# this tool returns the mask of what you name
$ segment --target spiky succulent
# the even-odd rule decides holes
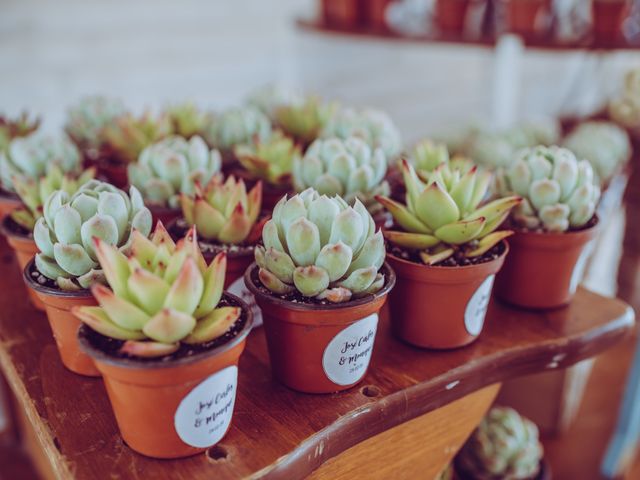
[[[105,336],[125,341],[120,352],[133,356],[152,357],[168,355],[176,351],[181,343],[198,344],[209,342],[226,333],[241,315],[241,308],[237,306],[218,306],[222,296],[226,269],[226,253],[219,253],[208,266],[198,246],[195,229],[191,229],[176,245],[160,222],[150,239],[137,231],[133,231],[130,252],[127,256],[108,243],[96,238],[92,244],[111,290],[100,283],[92,286],[92,291],[100,307],[75,307],[73,313],[92,329]]]
[[[385,284],[384,276],[378,272],[384,262],[385,254],[384,240],[380,231],[376,233],[373,219],[362,203],[356,199],[353,208],[338,196],[330,198],[310,188],[290,198],[283,197],[274,208],[272,217],[265,225],[261,234],[265,245],[256,247],[255,256],[259,268],[259,278],[263,285],[275,294],[288,294],[297,291],[306,297],[313,297],[337,303],[347,301],[354,296],[360,296],[378,291]]]
[[[267,116],[257,109],[253,107],[248,106],[246,107],[237,107],[226,110],[219,115],[212,124],[207,133],[206,138],[209,144],[225,152],[231,151],[236,145],[245,144],[249,144],[256,140],[263,141],[268,138],[271,132],[271,124]]]
[[[195,195],[195,183],[205,184],[209,182],[213,175],[219,172],[221,165],[221,156],[217,150],[210,150],[200,136],[194,136],[188,141],[182,137],[176,136],[170,136],[145,148],[142,152],[137,162],[128,165],[128,172],[129,182],[140,190],[144,199],[148,204],[174,208],[180,208],[179,194]]]
[[[10,214],[11,218],[19,225],[27,230],[32,231],[37,220],[43,216],[43,203],[54,191],[61,190],[67,193],[67,195],[72,195],[83,185],[88,181],[94,178],[95,174],[95,168],[87,169],[78,176],[70,173],[63,173],[59,167],[53,166],[45,176],[38,179],[22,175],[14,177],[13,181],[16,191],[22,202],[23,206],[14,210]]]
[[[387,114],[379,110],[369,109],[357,110],[349,108],[336,110],[325,126],[322,136],[326,138],[335,137],[346,139],[353,136],[359,137],[373,148],[381,148],[387,160],[391,161],[397,158],[402,149],[402,140],[398,129]]]
[[[79,102],[68,109],[65,130],[72,140],[82,149],[100,149],[104,139],[102,135],[104,128],[114,122],[126,113],[126,108],[121,100],[98,95],[82,97]]]
[[[600,189],[594,181],[594,172],[588,160],[577,160],[572,152],[564,148],[539,146],[535,148],[523,150],[511,166],[498,172],[496,179],[497,190],[502,196],[514,193],[523,197],[523,201],[514,209],[512,219],[517,226],[530,229],[542,229],[547,231],[562,232],[572,228],[582,227],[592,219],[600,196]]]
[[[516,196],[510,196],[479,206],[485,197],[491,180],[491,173],[479,172],[476,166],[466,172],[450,168],[448,164],[442,164],[431,173],[424,181],[419,178],[414,169],[407,161],[403,161],[402,171],[406,192],[406,206],[387,197],[376,197],[392,215],[401,231],[391,230],[385,232],[385,236],[391,243],[407,249],[420,251],[420,256],[424,263],[432,265],[442,262],[458,251],[468,258],[477,257],[484,254],[513,232],[507,231],[495,231],[507,217],[511,209],[522,200]]]
[[[437,143],[427,139],[420,142],[415,146],[409,159],[419,175],[423,176],[427,176],[443,164],[448,164],[450,169],[459,170],[464,174],[474,166],[473,162],[465,157],[458,155],[451,158],[446,144],[442,143]]]
[[[275,123],[286,133],[298,141],[307,144],[317,139],[329,120],[335,112],[337,105],[333,103],[327,103],[316,97],[310,96],[279,107],[275,110]]]
[[[171,125],[173,134],[189,139],[196,135],[202,136],[210,127],[214,119],[213,113],[211,112],[200,110],[194,102],[188,101],[168,106],[165,110],[165,114],[168,118]]]
[[[209,241],[225,244],[239,244],[244,242],[252,231],[260,214],[262,197],[262,183],[258,182],[248,194],[243,180],[236,181],[235,176],[230,176],[223,182],[221,175],[215,175],[204,188],[196,183],[195,195],[181,194],[180,199],[184,218],[189,225],[195,225],[200,236]]]
[[[313,142],[306,152],[303,158],[295,159],[293,165],[293,180],[295,189],[300,192],[310,187],[322,194],[332,196],[337,194],[351,204],[356,197],[374,214],[380,207],[375,201],[375,195],[389,195],[389,184],[384,180],[387,169],[387,162],[383,150],[379,148],[372,150],[364,140],[356,137],[349,137],[345,141],[337,138],[319,139]]]
[[[172,127],[168,117],[163,114],[155,116],[147,111],[138,117],[130,113],[118,117],[103,128],[102,135],[103,139],[101,145],[103,150],[117,163],[131,163],[136,161],[144,148],[171,134]]]
[[[522,480],[535,478],[539,471],[543,450],[539,437],[538,428],[534,423],[518,414],[515,410],[505,407],[494,407],[487,414],[462,448],[456,459],[456,467],[471,478],[482,480]]]
[[[300,149],[296,146],[291,138],[283,135],[280,131],[276,131],[271,137],[264,141],[258,141],[248,145],[240,145],[235,147],[234,151],[237,158],[253,179],[261,179],[272,185],[281,186],[291,185],[292,179],[293,160],[300,157]]]
[[[20,116],[14,119],[4,115],[0,115],[0,153],[6,150],[9,144],[14,138],[27,136],[37,130],[40,124],[40,118],[30,119],[27,112],[23,112]]]
[[[631,144],[626,131],[611,122],[594,121],[580,124],[564,141],[564,147],[569,149],[579,158],[589,160],[600,182],[605,184],[628,161],[631,154]]]
[[[621,125],[631,130],[636,130],[640,128],[640,68],[634,68],[626,73],[624,83],[624,87],[621,95],[611,101],[609,105],[609,113],[612,119]]]
[[[13,192],[15,191],[12,179],[16,177],[39,179],[55,168],[60,169],[62,173],[81,173],[81,156],[76,147],[64,136],[53,137],[41,135],[37,132],[25,137],[18,137],[12,140],[6,152],[0,152],[0,185],[3,189]]]
[[[109,184],[95,180],[90,180],[78,189],[76,193],[70,196],[65,191],[57,190],[46,199],[43,209],[43,216],[36,223],[33,234],[35,242],[40,252],[35,256],[35,264],[38,271],[47,278],[54,280],[61,289],[68,290],[87,288],[93,283],[102,279],[92,238],[96,237],[101,239],[106,243],[124,249],[128,248],[132,233],[135,229],[145,236],[150,233],[152,220],[150,211],[144,206],[142,197],[135,187],[131,187],[129,195]]]
[[[256,108],[266,115],[272,122],[276,122],[276,112],[281,107],[293,104],[298,104],[302,102],[303,98],[297,90],[280,85],[270,84],[258,88],[251,93],[247,99],[247,104]]]

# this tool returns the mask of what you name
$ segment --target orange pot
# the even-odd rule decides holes
[[[322,12],[324,20],[327,26],[346,29],[355,28],[361,24],[361,7],[360,0],[322,0]]]
[[[596,42],[611,43],[622,38],[622,25],[629,12],[629,7],[630,3],[626,0],[610,1],[593,0],[592,5],[592,16],[593,22],[592,29]]]
[[[427,266],[399,258],[391,254],[387,254],[387,259],[396,272],[397,278],[397,286],[390,296],[391,324],[393,333],[405,342],[420,347],[438,349],[447,349],[460,347],[471,343],[477,339],[482,330],[495,274],[500,270],[509,249],[504,241],[504,252],[497,259],[481,264],[459,267]]]
[[[7,192],[0,188],[0,221],[12,211],[20,206],[21,206],[21,202],[17,196],[8,192]]]
[[[580,282],[592,248],[586,246],[597,234],[597,225],[588,229],[575,232],[555,233],[535,233],[517,232],[509,238],[511,252],[496,280],[496,295],[505,302],[522,307],[540,309],[560,307],[567,304],[571,301]]]
[[[158,221],[162,221],[162,222],[166,227],[173,221],[182,216],[182,212],[180,208],[172,208],[160,206],[148,205],[148,207],[152,215],[154,226]]]
[[[80,350],[77,338],[77,331],[82,323],[69,311],[76,306],[96,306],[97,303],[89,290],[71,291],[66,291],[55,289],[38,284],[30,274],[33,264],[33,259],[27,265],[24,271],[24,278],[29,288],[33,290],[44,305],[51,328],[64,366],[73,372],[81,375],[95,377],[100,376],[92,359]]]
[[[526,38],[531,38],[544,33],[539,30],[539,18],[547,11],[549,3],[548,0],[506,0],[506,4],[508,23],[508,30],[521,35]]]
[[[364,3],[365,8],[366,20],[367,25],[373,29],[379,31],[388,31],[389,29],[386,18],[386,9],[393,0],[369,0]]]
[[[470,0],[436,0],[435,12],[435,16],[438,27],[445,33],[457,34],[461,34],[464,30],[466,14],[469,6]]]
[[[395,274],[386,262],[382,270],[386,277],[386,284],[378,293],[342,304],[304,304],[287,301],[269,294],[258,284],[256,265],[251,266],[245,274],[245,284],[254,295],[261,310],[273,374],[281,382],[292,389],[308,393],[331,393],[347,389],[359,383],[367,372],[377,329],[378,314],[395,282]]]
[[[94,359],[103,377],[106,389],[122,436],[129,447],[141,454],[156,458],[178,458],[197,454],[220,441],[227,432],[231,422],[237,389],[237,369],[239,358],[245,347],[246,337],[251,328],[252,319],[249,310],[237,297],[224,294],[242,306],[247,318],[244,328],[230,342],[215,348],[173,361],[143,361],[133,358],[116,358],[107,354],[93,344],[90,338],[98,336],[86,326],[81,327],[78,337],[82,349]]]

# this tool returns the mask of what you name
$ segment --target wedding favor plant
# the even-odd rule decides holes
[[[43,216],[36,222],[33,233],[36,244],[40,251],[35,258],[35,265],[38,271],[47,278],[56,282],[57,286],[63,290],[76,290],[89,287],[92,283],[103,280],[103,273],[99,266],[93,241],[94,237],[100,238],[106,243],[124,249],[128,248],[133,231],[137,230],[143,235],[148,235],[151,229],[151,214],[144,205],[142,197],[135,187],[131,187],[129,195],[109,184],[95,180],[83,184],[73,196],[62,190],[55,191],[46,200],[43,207]]]
[[[348,203],[353,203],[354,199],[359,199],[373,214],[379,210],[379,206],[375,201],[375,195],[389,195],[389,184],[384,180],[387,169],[387,160],[381,148],[372,149],[365,141],[357,137],[350,137],[344,140],[338,138],[320,139],[313,142],[306,152],[303,158],[296,158],[293,163],[293,180],[296,190],[300,192],[308,188],[313,188],[323,195],[333,196],[338,195],[344,198]]]
[[[505,407],[493,407],[483,419],[456,457],[456,469],[470,478],[482,480],[491,480],[497,478],[515,480],[525,480],[534,479],[538,475],[543,454],[543,449],[539,439],[539,434],[537,426],[529,420],[519,415],[515,410]]]
[[[264,245],[256,247],[255,256],[259,269],[258,276],[263,285],[276,295],[285,295],[297,292],[303,296],[338,303],[378,291],[384,285],[385,279],[379,271],[385,259],[384,241],[380,230],[376,233],[373,219],[362,203],[356,199],[352,208],[339,195],[330,198],[310,188],[290,198],[284,197],[275,207],[272,218],[265,224],[262,234]]]
[[[185,237],[175,244],[162,224],[158,223],[150,239],[138,231],[133,231],[128,256],[116,247],[98,238],[94,238],[92,247],[110,288],[100,284],[94,284],[91,289],[100,306],[96,307],[87,306],[74,308],[73,313],[93,330],[105,336],[118,340],[124,340],[120,352],[131,356],[155,357],[168,355],[178,350],[181,344],[206,344],[225,334],[240,317],[241,306],[219,306],[222,297],[226,266],[226,253],[219,253],[208,266],[198,246],[195,228],[191,228]]]
[[[307,145],[317,139],[331,117],[334,113],[337,107],[336,103],[328,103],[317,97],[312,96],[307,97],[281,106],[275,109],[275,123],[286,133],[302,144]]]
[[[251,106],[230,108],[218,115],[210,127],[206,135],[206,139],[209,144],[222,151],[223,155],[231,151],[236,145],[249,144],[257,140],[262,141],[266,140],[271,133],[271,123],[266,115],[259,110]]]
[[[583,227],[593,218],[600,195],[600,189],[594,181],[594,173],[591,164],[586,160],[578,160],[571,151],[558,147],[539,147],[524,150],[509,168],[498,172],[496,186],[501,195],[517,194],[524,199],[515,209],[512,216],[514,226],[531,230],[539,230],[551,232],[562,232]]]
[[[207,184],[215,174],[219,172],[221,165],[221,156],[217,150],[210,150],[202,138],[196,135],[189,140],[179,136],[170,136],[145,148],[142,152],[137,162],[128,165],[128,174],[129,182],[138,188],[148,205],[172,208],[180,208],[180,194],[195,195],[196,184]]]
[[[616,122],[629,130],[636,131],[640,128],[640,68],[636,68],[627,72],[625,77],[623,90],[619,96],[611,101],[609,105],[609,116]]]
[[[378,196],[378,200],[391,214],[400,230],[390,230],[385,232],[385,236],[391,244],[405,249],[419,251],[420,258],[426,265],[434,265],[442,262],[456,254],[468,259],[481,256],[487,252],[512,233],[511,231],[495,231],[508,216],[512,208],[522,202],[519,196],[507,196],[484,205],[480,205],[486,197],[491,178],[490,173],[477,171],[476,167],[464,172],[452,168],[445,163],[436,168],[425,181],[420,179],[411,165],[405,160],[402,165],[402,172],[407,193],[405,205],[386,197]]]
[[[105,126],[101,133],[102,139],[101,146],[113,162],[125,164],[135,162],[144,148],[153,143],[171,134],[172,127],[168,116],[164,114],[158,115],[153,115],[148,111],[139,116],[129,113],[119,116]]]
[[[251,144],[236,146],[234,150],[236,157],[252,179],[260,179],[273,186],[286,187],[292,183],[292,172],[294,160],[300,157],[300,150],[291,138],[284,136],[280,131],[276,131],[266,141],[256,141]]]
[[[87,149],[100,150],[104,141],[103,133],[105,128],[127,113],[126,109],[122,101],[104,96],[95,95],[83,97],[79,102],[68,109],[65,130],[71,139],[83,150]]]
[[[24,112],[19,116],[13,119],[8,116],[0,114],[0,153],[6,150],[10,142],[15,138],[24,137],[36,131],[40,125],[40,121],[38,118],[30,119],[28,113]]]
[[[437,143],[427,139],[420,142],[415,146],[409,159],[411,163],[420,177],[427,177],[442,164],[448,164],[450,169],[466,172],[471,169],[474,165],[472,161],[464,157],[458,155],[451,158],[446,144],[442,143]]]
[[[276,122],[276,113],[279,108],[293,104],[299,104],[303,102],[304,98],[297,90],[280,85],[274,84],[270,84],[258,88],[249,95],[246,103],[251,106],[258,109],[268,117],[272,122]]]
[[[172,134],[189,139],[194,136],[202,136],[211,126],[214,120],[214,116],[212,112],[202,110],[193,102],[188,101],[168,106],[163,113],[168,117],[172,130]]]

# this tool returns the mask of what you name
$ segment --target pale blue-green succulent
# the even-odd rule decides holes
[[[232,150],[236,145],[247,144],[251,144],[255,140],[264,141],[271,134],[271,124],[267,116],[259,110],[253,107],[235,107],[222,112],[213,122],[206,135],[206,138],[209,144],[225,152]]]
[[[44,202],[43,215],[34,226],[34,240],[40,252],[35,256],[35,264],[38,271],[46,277],[57,282],[58,286],[64,290],[87,288],[93,283],[104,280],[100,269],[94,246],[93,238],[97,237],[107,244],[127,250],[133,230],[137,230],[146,237],[151,230],[152,222],[151,212],[144,206],[142,197],[137,189],[132,186],[129,195],[109,184],[94,179],[82,185],[76,193],[70,196],[63,190],[54,191]]]
[[[126,113],[126,108],[121,100],[98,95],[82,97],[79,102],[68,109],[65,130],[77,145],[84,149],[99,149],[103,141],[103,132],[104,128]]]

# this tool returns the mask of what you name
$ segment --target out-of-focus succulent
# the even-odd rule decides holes
[[[179,194],[195,195],[195,183],[206,184],[221,168],[221,156],[217,150],[210,150],[200,136],[194,136],[188,141],[178,136],[170,136],[145,148],[142,152],[137,162],[128,165],[128,175],[130,183],[139,189],[143,197],[148,204],[174,208],[180,207]]]
[[[106,153],[111,156],[113,160],[119,163],[128,163],[135,162],[144,148],[171,134],[172,127],[168,117],[163,114],[156,116],[146,112],[137,117],[130,113],[120,116],[106,126],[102,131],[103,139],[101,146]]]
[[[286,133],[298,141],[307,144],[317,139],[329,120],[336,111],[337,105],[333,103],[327,103],[316,97],[310,96],[303,99],[278,107],[275,112],[275,123]]]
[[[593,121],[580,124],[564,141],[564,147],[569,149],[579,158],[589,160],[601,184],[607,182],[629,160],[631,153],[631,143],[625,130],[610,122]]]
[[[195,196],[181,194],[180,198],[183,215],[187,223],[191,226],[195,225],[200,236],[207,240],[224,244],[239,244],[244,242],[252,231],[260,213],[262,197],[262,182],[258,182],[248,194],[243,180],[236,181],[235,176],[230,176],[223,182],[221,175],[215,175],[204,188],[196,183]]]
[[[39,179],[55,168],[60,169],[62,173],[72,173],[79,174],[81,170],[81,156],[75,145],[64,136],[55,137],[45,136],[37,132],[25,137],[18,137],[11,141],[10,145],[5,153],[0,152],[0,187],[11,192],[16,191],[11,180],[16,177],[29,177],[35,179]]]
[[[151,240],[137,231],[133,232],[130,253],[126,255],[108,243],[96,238],[92,245],[110,288],[99,284],[92,285],[92,291],[100,307],[75,307],[72,312],[92,329],[105,336],[125,341],[120,351],[132,356],[153,357],[168,355],[178,350],[180,343],[191,344],[207,343],[225,334],[241,315],[241,308],[237,306],[218,306],[222,296],[226,269],[226,253],[219,253],[208,266],[198,246],[195,229],[191,229],[176,245],[162,225],[158,223]]]
[[[471,478],[482,480],[522,480],[535,478],[539,471],[541,461],[543,454],[543,448],[539,441],[539,434],[537,426],[529,420],[521,416],[514,409],[503,407],[494,407],[483,419],[478,427],[467,441],[456,458],[456,467]]]
[[[384,276],[378,272],[384,262],[385,254],[384,240],[380,231],[376,233],[373,219],[362,203],[356,199],[353,208],[338,196],[330,198],[310,188],[288,199],[285,195],[274,208],[272,219],[265,224],[262,233],[264,245],[256,247],[255,256],[259,268],[259,278],[263,285],[275,294],[289,294],[296,290],[306,297],[311,297],[336,303],[347,301],[353,296],[357,297],[378,291],[385,284]]]
[[[635,130],[640,129],[640,68],[636,68],[627,72],[625,76],[624,87],[620,96],[612,100],[609,105],[609,114],[614,121],[631,130]]]
[[[68,109],[65,130],[72,140],[82,149],[100,149],[103,142],[103,131],[106,126],[111,124],[126,113],[125,106],[121,100],[96,95],[82,98],[79,102]]]
[[[109,184],[95,180],[90,180],[78,189],[76,193],[70,196],[65,191],[59,190],[54,192],[46,199],[43,209],[43,216],[36,223],[33,234],[36,245],[40,251],[35,258],[35,264],[38,271],[47,278],[55,280],[61,289],[68,290],[87,288],[93,283],[102,280],[102,272],[98,267],[97,258],[92,239],[98,237],[108,244],[125,249],[129,247],[132,231],[137,230],[145,236],[150,233],[152,220],[150,211],[144,206],[142,197],[135,187],[131,187],[129,195]]]
[[[459,170],[464,174],[474,166],[473,162],[469,159],[459,155],[450,158],[449,152],[445,143],[437,143],[430,140],[423,140],[416,145],[409,160],[412,164],[419,175],[427,177],[437,168],[442,164],[448,164],[450,169]]]
[[[27,136],[37,130],[40,124],[40,118],[29,119],[28,113],[24,112],[18,117],[14,119],[12,119],[7,116],[0,114],[0,153],[6,150],[9,144],[14,138]]]
[[[199,109],[195,103],[191,102],[185,102],[171,105],[165,109],[165,113],[169,119],[172,129],[173,134],[189,139],[196,135],[202,136],[210,127],[214,119],[213,113],[205,111]]]
[[[375,202],[374,195],[389,195],[389,185],[384,179],[387,168],[387,162],[383,150],[379,148],[372,150],[364,140],[356,137],[351,137],[345,140],[336,138],[320,139],[313,142],[306,152],[303,158],[295,158],[293,165],[293,179],[296,190],[300,192],[310,187],[315,189],[322,195],[339,195],[351,204],[355,198],[360,199],[373,214],[379,209],[379,205]]]
[[[478,257],[490,250],[504,238],[510,235],[512,231],[495,231],[508,216],[512,208],[522,200],[516,196],[510,196],[479,206],[485,197],[491,180],[491,173],[481,172],[474,167],[465,173],[451,168],[445,163],[436,168],[425,182],[420,179],[411,165],[403,160],[402,170],[406,191],[406,206],[387,197],[376,197],[391,214],[401,231],[390,230],[385,232],[385,236],[391,243],[407,249],[420,251],[420,256],[425,264],[432,265],[442,262],[459,251],[467,258]]]
[[[246,144],[250,144],[257,140],[262,141],[266,140],[271,133],[271,123],[266,115],[259,110],[253,107],[248,106],[246,107],[237,107],[229,109],[221,113],[214,121],[206,134],[206,138],[209,144],[219,149],[225,153],[230,151],[237,145]]]
[[[344,139],[354,136],[361,138],[373,148],[382,148],[388,162],[396,159],[402,150],[402,141],[399,131],[388,115],[382,111],[371,109],[357,110],[349,108],[337,109],[325,126],[322,136],[326,138],[336,137]]]
[[[32,231],[37,220],[43,216],[43,203],[54,191],[59,190],[66,192],[69,195],[73,195],[80,187],[95,177],[95,168],[87,169],[78,176],[70,173],[63,173],[59,167],[53,166],[45,176],[38,179],[22,175],[14,177],[13,181],[16,191],[24,206],[13,210],[10,214],[11,218],[19,225],[27,230]]]
[[[235,147],[234,151],[237,158],[241,164],[254,179],[261,179],[273,185],[280,186],[290,185],[292,181],[293,160],[300,157],[300,149],[295,145],[293,140],[277,130],[270,138],[264,141],[257,141],[250,145],[240,145]]]
[[[520,227],[531,229],[543,229],[547,231],[562,232],[572,228],[582,227],[592,219],[600,196],[600,189],[595,182],[593,169],[587,160],[578,161],[572,152],[564,148],[539,146],[535,148],[523,150],[511,166],[498,172],[496,179],[497,190],[501,195],[518,194],[524,199],[514,210],[512,220]]]
[[[294,89],[285,87],[281,85],[270,84],[260,87],[252,92],[247,99],[247,104],[256,108],[265,114],[272,122],[276,122],[276,113],[278,108],[293,104],[299,104],[303,102],[303,97],[299,92]]]

